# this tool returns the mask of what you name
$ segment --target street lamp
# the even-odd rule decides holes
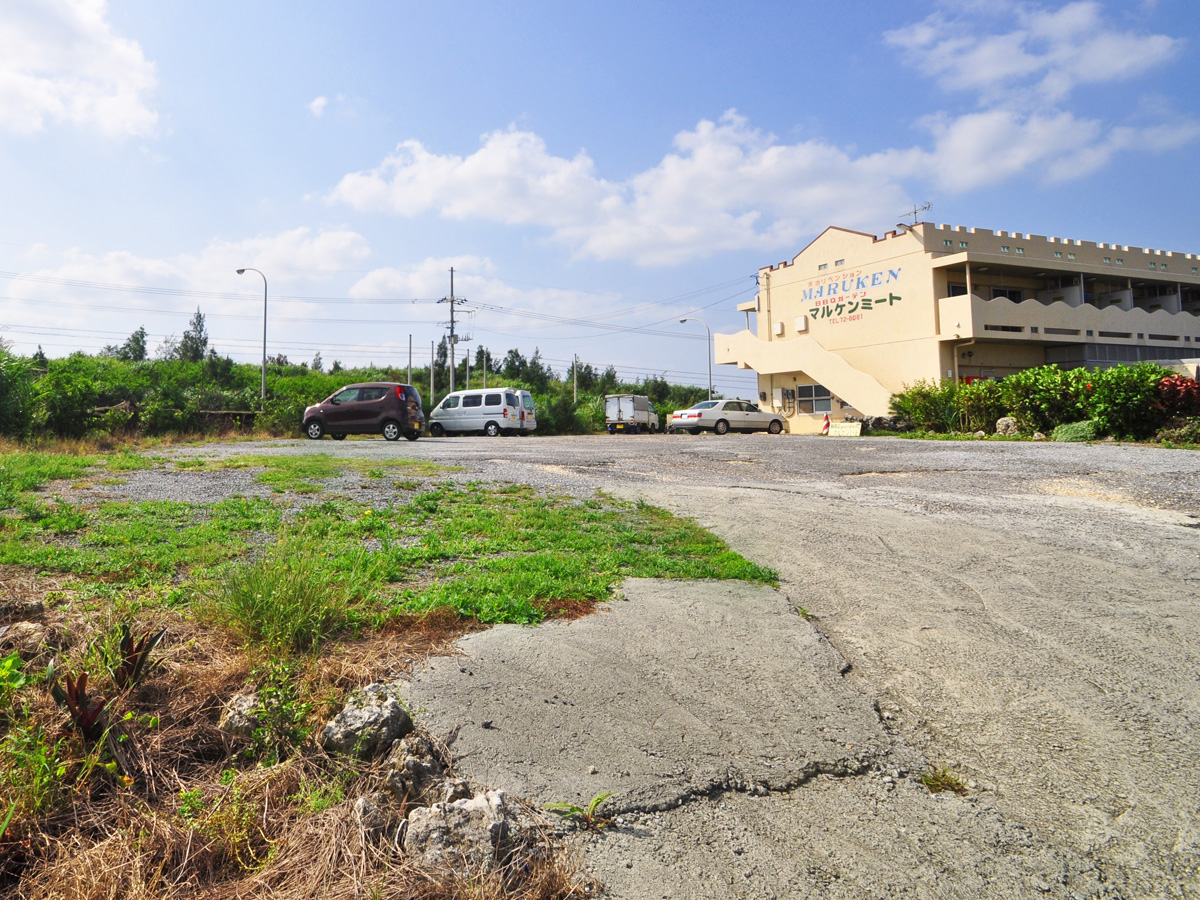
[[[249,267],[236,269],[236,273],[240,275],[247,271],[253,271],[257,273],[262,277],[264,284],[263,340],[261,376],[261,400],[264,411],[265,409],[266,387],[266,348],[267,326],[267,281],[266,277],[260,270]]]
[[[712,358],[713,354],[711,346],[711,330],[705,321],[698,318],[686,317],[679,320],[681,324],[691,321],[699,322],[705,326],[708,335],[706,347],[708,360],[708,399],[712,401]]]

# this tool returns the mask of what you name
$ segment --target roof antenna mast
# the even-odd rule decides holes
[[[927,201],[923,205],[919,207],[914,204],[913,210],[901,214],[901,218],[911,216],[913,220],[912,225],[914,226],[917,224],[920,213],[928,211],[932,209],[932,203]]]

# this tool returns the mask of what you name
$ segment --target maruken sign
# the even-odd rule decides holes
[[[901,301],[901,296],[888,291],[885,296],[870,297],[876,288],[899,281],[901,268],[865,273],[861,271],[843,273],[812,280],[803,288],[801,300],[813,302],[813,306],[809,314],[814,320],[826,320],[830,325],[861,320],[866,312],[870,312],[885,306],[890,307]]]

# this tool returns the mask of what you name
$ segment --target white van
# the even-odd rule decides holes
[[[528,390],[518,390],[515,391],[521,404],[520,432],[522,435],[531,433],[536,430],[537,425],[536,418],[536,411],[532,395]]]
[[[427,417],[429,432],[434,437],[458,433],[481,433],[491,436],[518,433],[521,427],[521,398],[510,388],[458,390],[448,394]]]

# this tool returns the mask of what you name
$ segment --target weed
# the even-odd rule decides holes
[[[560,802],[548,804],[543,808],[567,819],[577,818],[586,829],[598,830],[608,824],[609,818],[600,816],[599,811],[600,806],[613,795],[612,792],[601,792],[593,797],[588,803],[586,807],[582,807]]]
[[[332,634],[358,626],[363,618],[347,598],[346,583],[330,570],[321,547],[299,538],[278,543],[267,555],[253,562],[233,565],[207,594],[202,609],[203,615],[231,632],[246,644],[261,644],[287,652],[307,652],[315,649]]]
[[[106,729],[105,710],[108,704],[108,698],[90,695],[87,690],[89,674],[84,670],[76,680],[69,674],[65,676],[65,689],[58,684],[53,662],[47,669],[45,678],[51,694],[56,703],[66,711],[72,724],[89,743],[94,743],[102,737]]]
[[[940,793],[944,791],[951,791],[958,795],[965,795],[968,791],[967,786],[958,775],[947,768],[940,768],[931,766],[931,771],[920,776],[921,781],[931,793]]]
[[[166,628],[152,634],[148,632],[138,639],[134,639],[126,622],[121,624],[120,638],[116,668],[109,667],[114,683],[119,691],[124,691],[136,685],[155,666],[150,661],[150,655],[165,635]]]
[[[68,767],[60,756],[65,738],[49,736],[41,727],[23,718],[10,726],[8,731],[0,741],[0,799],[19,809],[23,817],[34,816],[57,805],[65,790],[64,780]]]
[[[305,725],[313,704],[300,701],[296,683],[296,673],[292,664],[280,661],[272,661],[262,668],[254,670],[251,675],[257,682],[258,703],[251,714],[261,724],[251,735],[251,746],[246,749],[246,755],[270,766],[291,755],[311,732]]]
[[[0,719],[7,717],[9,711],[12,707],[13,698],[17,692],[29,684],[34,679],[22,671],[23,662],[18,652],[15,651],[0,660]]]
[[[295,803],[300,810],[308,815],[315,815],[335,806],[345,799],[345,789],[342,783],[337,781],[325,784],[303,778],[296,792],[286,798],[291,802]]]

